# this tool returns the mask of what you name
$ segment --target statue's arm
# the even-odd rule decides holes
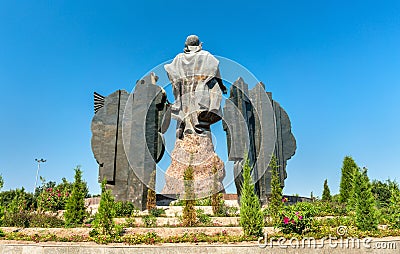
[[[177,80],[174,82],[171,81],[172,86],[173,90],[173,94],[176,101],[177,98],[180,98],[182,94],[181,89],[181,82],[183,81]]]
[[[226,87],[223,83],[221,77],[219,67],[217,71],[216,77],[215,77],[220,88],[223,93],[223,94],[227,94],[227,89]]]

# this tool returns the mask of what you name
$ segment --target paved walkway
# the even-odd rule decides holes
[[[0,253],[4,253],[57,254],[66,253],[71,254],[84,253],[109,254],[137,253],[150,254],[179,253],[188,253],[192,254],[199,253],[237,253],[244,254],[249,253],[253,254],[262,253],[284,253],[288,254],[293,253],[328,253],[337,254],[350,253],[354,254],[373,253],[381,253],[396,254],[400,253],[400,237],[388,237],[384,238],[366,240],[360,240],[359,244],[354,239],[350,239],[346,244],[346,239],[341,243],[337,241],[333,243],[318,241],[315,244],[307,242],[299,242],[287,240],[284,244],[279,245],[278,241],[274,243],[273,247],[269,246],[261,245],[257,242],[236,243],[228,244],[210,244],[206,243],[192,244],[170,244],[148,245],[133,245],[131,246],[120,244],[99,245],[94,243],[58,243],[52,242],[40,243],[36,243],[16,241],[0,241]]]

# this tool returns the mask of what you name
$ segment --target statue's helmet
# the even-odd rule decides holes
[[[185,47],[192,46],[198,46],[200,45],[200,41],[198,36],[196,35],[189,35],[186,39],[185,43]]]

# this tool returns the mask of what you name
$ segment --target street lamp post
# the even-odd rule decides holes
[[[35,160],[38,164],[36,175],[35,185],[34,192],[36,191],[37,184],[39,171],[40,169],[40,163],[43,163],[47,161],[45,160],[42,158],[43,159],[38,160],[40,159],[35,159]]]

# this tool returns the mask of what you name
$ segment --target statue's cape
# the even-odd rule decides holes
[[[212,55],[208,51],[202,50],[197,52],[182,53],[178,54],[170,64],[166,64],[164,67],[168,74],[170,80],[173,83],[180,79],[184,79],[185,77],[200,76],[205,76],[208,78],[204,81],[206,82],[215,77],[219,77],[219,68],[218,70],[219,61]]]

